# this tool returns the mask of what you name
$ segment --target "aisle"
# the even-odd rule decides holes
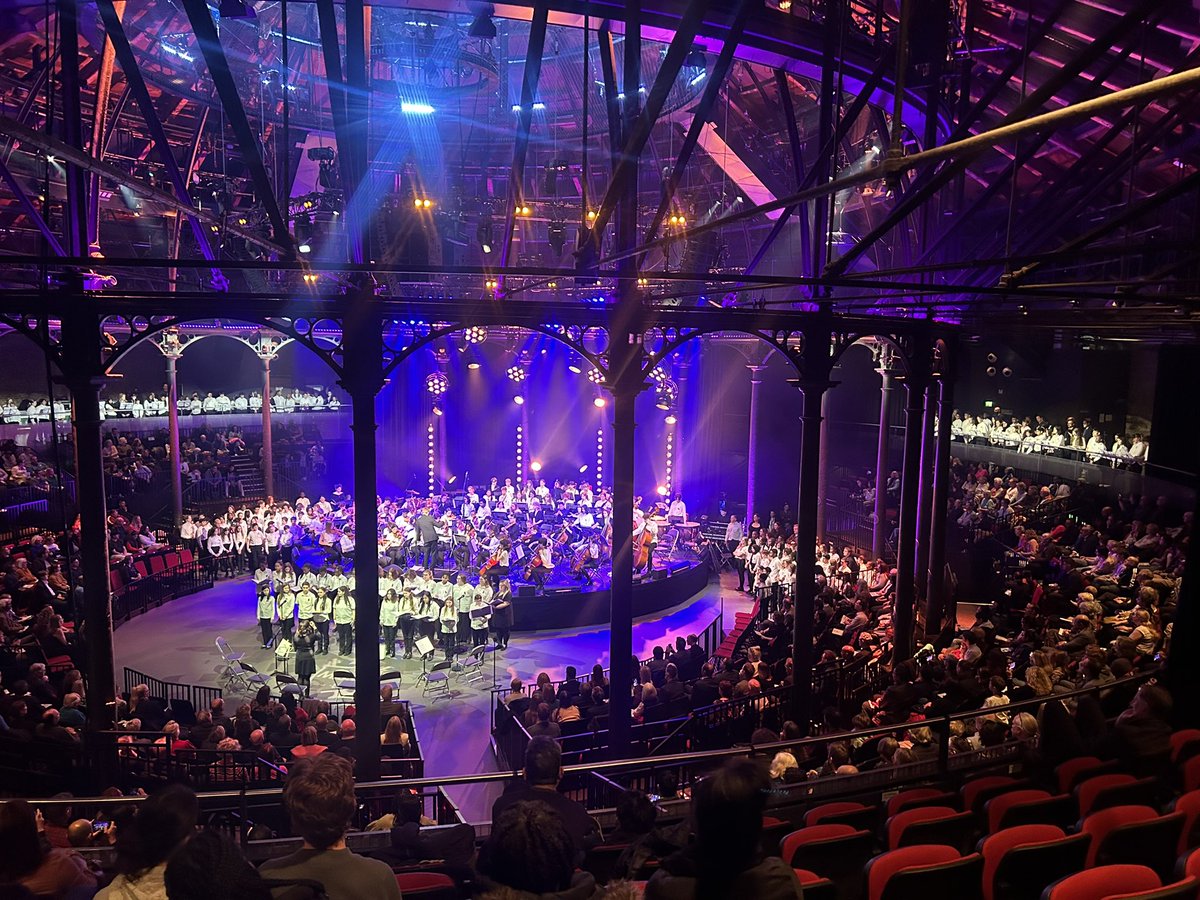
[[[166,681],[218,686],[223,668],[214,641],[222,635],[236,652],[246,652],[246,661],[263,673],[275,673],[273,653],[260,648],[252,585],[248,578],[218,583],[212,590],[180,599],[126,623],[114,635],[118,682],[124,666]],[[423,668],[419,660],[381,660],[381,671],[398,670],[403,674],[399,698],[411,701],[428,776],[495,771],[496,763],[489,744],[489,686],[452,683],[457,695],[451,699],[427,703],[414,685]],[[497,681],[504,686],[515,676],[530,682],[542,670],[556,680],[563,678],[566,665],[576,665],[582,679],[594,664],[608,665],[608,628],[513,635],[509,648],[497,657]],[[689,602],[634,624],[633,651],[640,659],[650,655],[653,647],[704,629],[723,608],[727,629],[735,612],[750,607],[749,597],[714,582]],[[491,803],[498,790],[481,786],[451,789],[450,794],[469,821],[487,821]],[[333,670],[353,670],[353,657],[318,656],[318,670],[312,681],[314,695],[334,700]],[[227,694],[226,705],[231,712],[239,698]]]

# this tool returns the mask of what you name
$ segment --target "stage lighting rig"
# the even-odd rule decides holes
[[[482,326],[470,326],[462,333],[467,344],[480,344],[487,340],[488,332],[486,328]]]
[[[506,376],[512,381],[519,384],[525,381],[528,376],[527,370],[522,366],[518,364],[514,364],[506,370]]]
[[[497,29],[490,11],[488,12],[482,12],[474,17],[468,29],[468,36],[472,38],[491,40],[497,38]],[[495,8],[489,4],[490,10]]]
[[[550,222],[548,229],[548,241],[555,254],[561,256],[564,250],[566,237],[565,223],[557,219]]]
[[[425,380],[425,386],[427,391],[435,398],[439,398],[445,395],[449,386],[449,379],[444,373],[438,372],[434,372],[427,376]]]
[[[600,369],[592,367],[587,373],[587,377],[590,383],[599,385],[604,383],[604,374]]]

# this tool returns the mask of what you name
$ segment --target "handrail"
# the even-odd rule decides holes
[[[983,707],[924,720],[919,723],[902,723],[849,732],[843,732],[796,740],[783,740],[750,746],[622,760],[599,761],[563,766],[564,775],[584,775],[595,772],[610,773],[643,769],[657,769],[697,762],[709,763],[744,756],[748,753],[767,753],[821,746],[841,740],[879,738],[919,725],[935,731],[940,742],[949,742],[949,722],[1003,712],[1010,716],[1016,712],[1027,711],[1047,702],[1061,701],[1109,691],[1125,686],[1145,683],[1157,673],[1140,673],[1107,683],[1010,704],[1000,709]],[[514,777],[515,771],[359,782],[355,790],[366,793],[505,782]],[[44,807],[62,804],[121,804],[140,801],[135,797],[107,798],[75,798],[68,800],[36,800],[37,804]],[[248,799],[278,798],[282,788],[260,788],[244,791]],[[201,794],[206,801],[239,800],[241,791],[214,791]]]

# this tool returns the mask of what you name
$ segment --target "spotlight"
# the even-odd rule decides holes
[[[668,412],[668,414],[665,418],[666,425],[675,425],[677,422],[677,418],[674,412]]]
[[[657,494],[660,496],[666,496],[668,492],[667,486],[663,485],[659,485],[656,490]]]
[[[521,365],[511,365],[506,371],[507,377],[512,381],[519,384],[527,378],[528,374],[526,370]]]
[[[582,374],[582,368],[581,361],[575,357],[572,358],[568,365],[568,370],[574,374]]]
[[[468,29],[468,36],[472,38],[491,40],[497,38],[497,29],[490,13],[479,13],[473,20]]]
[[[467,364],[467,368],[471,370],[478,370],[481,366],[480,361],[473,359]]]
[[[298,248],[298,252],[303,254],[307,254],[311,252],[311,245],[306,241],[301,242]]]
[[[595,222],[598,214],[596,210],[589,209],[586,214],[587,221],[589,225]]]
[[[425,380],[425,386],[427,391],[435,397],[441,397],[447,392],[449,384],[449,379],[444,373],[438,372],[434,372],[427,376]]]
[[[523,405],[525,401],[523,396],[520,394],[516,394],[513,398],[514,403],[518,405]]]
[[[590,382],[598,385],[604,383],[604,374],[597,368],[592,367],[587,373],[587,377]]]
[[[668,374],[662,366],[657,366],[651,370],[650,375],[651,379],[658,383],[661,383],[667,380]]]
[[[464,339],[469,344],[480,344],[486,341],[488,334],[487,329],[482,326],[471,326],[464,330]]]
[[[599,395],[594,398],[593,403],[596,408],[604,408],[606,405],[606,400],[603,396]]]
[[[415,115],[429,115],[435,112],[434,107],[426,103],[408,102],[406,101],[401,103],[401,111],[406,114]]]
[[[580,466],[578,470],[579,473],[582,474],[586,473],[588,469],[588,467],[585,463],[584,465]]]
[[[433,408],[433,414],[436,416],[443,416],[443,411],[440,406],[435,405]]]
[[[694,68],[705,68],[707,64],[704,50],[698,46],[694,46],[685,57],[684,66]]]
[[[530,470],[533,472],[540,472],[542,469],[542,463],[538,460],[534,459],[530,464]]]

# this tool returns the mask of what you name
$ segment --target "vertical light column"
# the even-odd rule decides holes
[[[596,429],[596,453],[595,484],[597,489],[601,488],[603,481],[604,453],[604,429],[602,427]]]
[[[665,477],[664,484],[666,488],[666,495],[668,498],[673,497],[674,493],[673,465],[674,445],[674,427],[668,426],[666,434],[665,459]]]
[[[515,484],[518,489],[522,482],[525,469],[524,462],[524,430],[522,424],[517,424],[515,434]]]
[[[436,471],[435,434],[435,424],[431,421],[427,427],[427,464],[428,490],[429,496],[433,496],[435,491]]]
[[[746,510],[744,518],[747,528],[753,515],[755,502],[756,478],[758,395],[765,366],[761,365],[750,365],[749,369],[751,374],[751,388],[749,410],[749,431],[747,455],[747,491]]]

